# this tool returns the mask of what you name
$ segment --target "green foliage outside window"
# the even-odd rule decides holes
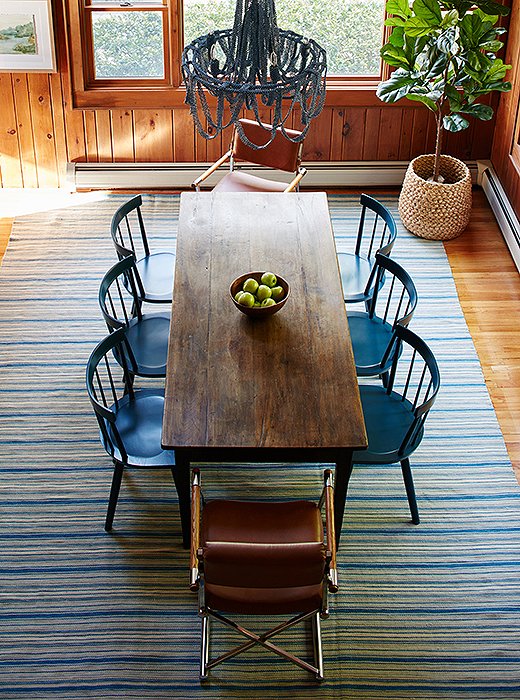
[[[354,0],[348,3],[343,0],[278,0],[277,6],[278,27],[304,34],[314,39],[327,50],[328,75],[378,75],[380,64],[379,50],[382,44],[383,0]],[[159,12],[113,12],[93,13],[94,55],[97,78],[124,78],[143,77],[160,78],[164,76],[161,17]],[[235,0],[185,0],[184,7],[185,24],[184,28],[185,44],[214,29],[224,29],[233,26]]]
[[[162,27],[161,12],[142,12],[113,12],[93,13],[94,57],[97,78],[164,78]]]
[[[276,7],[278,24],[281,29],[290,30],[311,37],[327,50],[328,75],[379,75],[380,59],[379,50],[382,44],[384,11],[384,0],[354,0],[350,3],[343,0],[277,0]],[[185,27],[184,25],[185,44],[214,29],[224,29],[233,26],[235,4],[234,0],[185,0],[184,7]]]

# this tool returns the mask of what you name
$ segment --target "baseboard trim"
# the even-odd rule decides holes
[[[144,191],[151,189],[180,189],[189,188],[192,182],[210,164],[200,163],[69,163],[67,170],[67,183],[73,189],[140,189]],[[408,165],[408,161],[361,161],[345,162],[304,163],[308,171],[303,183],[306,187],[315,188],[401,186]],[[261,173],[263,177],[280,181],[280,172],[256,166],[248,166],[243,169],[253,174]],[[211,176],[205,183],[209,188],[213,187],[227,170],[222,167],[219,172]],[[477,163],[473,161],[468,163],[474,182],[477,178]],[[287,174],[287,183],[292,178]]]
[[[477,182],[482,188],[492,209],[515,264],[520,272],[520,223],[514,211],[495,171],[490,161],[478,161],[478,177]]]

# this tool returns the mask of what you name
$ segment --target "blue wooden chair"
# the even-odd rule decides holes
[[[86,384],[89,397],[99,425],[101,444],[113,460],[114,470],[104,530],[111,531],[124,469],[129,467],[142,468],[163,468],[171,470],[178,494],[181,518],[186,527],[185,531],[189,533],[190,505],[190,488],[188,471],[175,469],[174,451],[162,450],[161,440],[164,400],[164,390],[156,388],[135,388],[124,359],[131,352],[123,329],[118,329],[102,340],[93,351],[88,361],[86,371]],[[115,358],[116,353],[122,360],[123,373]]]
[[[152,303],[172,303],[175,260],[175,254],[163,251],[151,253],[141,211],[142,201],[141,195],[137,195],[117,209],[113,217],[111,225],[111,234],[119,260],[132,255],[136,258],[136,265],[141,282],[139,289],[142,290],[143,296],[141,300]]]
[[[386,388],[379,383],[360,384],[360,392],[368,440],[368,450],[354,452],[353,459],[354,464],[389,464],[400,462],[413,524],[419,524],[419,516],[409,458],[422,441],[425,421],[438,393],[440,382],[439,370],[434,355],[424,341],[406,327],[397,325],[395,329],[394,343],[403,346],[398,350],[392,351],[393,359]]]
[[[170,325],[170,312],[143,313],[142,306],[143,291],[135,263],[135,257],[131,255],[120,260],[105,275],[99,288],[99,304],[105,321],[110,332],[123,327],[127,343],[121,346],[124,353],[128,346],[130,353],[125,355],[125,363],[132,374],[145,377],[165,377]],[[118,361],[122,364],[122,358],[117,356]]]
[[[417,293],[413,281],[407,272],[396,262],[380,253],[376,253],[374,281],[374,291],[372,299],[366,303],[367,311],[355,311],[347,307],[348,320],[353,349],[357,375],[363,377],[381,375],[385,382],[396,353],[402,345],[394,342],[396,325],[408,326],[411,320],[417,304]],[[386,283],[383,287],[382,281],[386,276]]]
[[[374,276],[375,256],[377,252],[390,256],[397,234],[397,227],[391,212],[381,203],[375,199],[365,194],[361,194],[360,203],[362,207],[358,229],[355,249],[353,253],[339,252],[338,258],[345,303],[352,303],[365,302],[371,299],[374,291]],[[383,278],[380,283],[385,283]]]

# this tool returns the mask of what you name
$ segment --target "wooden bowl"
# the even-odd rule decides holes
[[[275,273],[277,280],[277,286],[281,286],[284,291],[284,295],[283,299],[270,306],[262,307],[247,307],[240,304],[236,301],[235,296],[238,291],[242,290],[242,286],[246,279],[251,278],[255,279],[260,285],[263,272],[249,272],[240,276],[233,281],[230,286],[230,296],[235,306],[244,314],[252,318],[263,318],[277,313],[285,304],[290,293],[289,285],[285,279]]]

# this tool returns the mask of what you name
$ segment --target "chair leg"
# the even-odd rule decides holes
[[[105,531],[111,531],[114,517],[123,474],[123,464],[119,462],[114,462],[114,470],[108,506],[105,524]]]
[[[208,614],[203,614],[202,619],[201,641],[200,656],[200,679],[204,680],[208,678],[208,671],[207,667],[209,660],[209,642],[210,622]]]
[[[413,524],[419,524],[420,520],[417,505],[413,479],[409,459],[407,458],[401,460],[401,467],[405,486]]]
[[[382,384],[385,389],[388,388],[389,378],[389,372],[385,372],[385,373],[380,375],[380,379],[381,377]]]
[[[320,681],[324,680],[322,644],[321,639],[321,633],[320,614],[318,611],[311,619],[312,624],[313,638],[314,658],[316,669],[317,667],[316,679]]]

